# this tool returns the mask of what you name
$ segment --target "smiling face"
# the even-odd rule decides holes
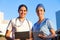
[[[22,6],[18,12],[19,12],[19,17],[21,18],[25,18],[26,14],[27,14],[27,10],[26,7]]]
[[[37,14],[39,18],[42,18],[44,16],[44,12],[45,12],[43,8],[42,7],[38,7],[36,11]]]

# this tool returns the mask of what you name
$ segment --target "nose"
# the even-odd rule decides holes
[[[23,10],[22,13],[24,13]]]
[[[22,12],[23,15],[24,11],[24,9]]]
[[[40,11],[36,12],[39,14],[42,12]]]

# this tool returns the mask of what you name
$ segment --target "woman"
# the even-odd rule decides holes
[[[32,23],[30,21],[25,18],[28,10],[27,8],[26,5],[23,4],[19,6],[18,10],[19,16],[17,18],[15,18],[10,21],[9,25],[8,25],[7,32],[6,32],[6,37],[8,37],[8,38],[12,38],[12,39],[10,39],[10,40],[14,40],[15,37],[15,34],[14,34],[16,31],[18,34],[19,32],[29,32],[29,35],[30,35],[30,30],[32,26]],[[15,40],[27,40],[23,38],[21,39],[21,38],[17,38]],[[9,39],[8,40],[9,40]]]
[[[49,19],[44,17],[45,9],[43,5],[44,4],[38,4],[36,8],[36,12],[39,19],[38,20],[34,25],[32,29],[31,35],[31,39],[32,39],[32,35],[33,35],[33,39],[36,40],[51,40],[51,38],[55,37],[55,32],[53,28],[53,26],[50,20]]]

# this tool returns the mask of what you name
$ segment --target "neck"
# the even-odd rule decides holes
[[[19,20],[22,22],[26,19],[25,18],[21,18],[20,16]]]
[[[41,23],[44,19],[44,17],[43,17],[39,18],[38,24],[39,23]]]

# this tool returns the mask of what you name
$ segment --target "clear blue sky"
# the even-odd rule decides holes
[[[57,15],[55,15],[58,10],[60,10],[60,0],[0,0],[0,11],[4,12],[4,19],[7,20],[12,20],[10,19],[18,17],[18,13],[17,9],[18,11],[18,6],[21,4],[25,4],[28,8],[28,12],[26,18],[27,16],[27,20],[28,18],[31,22],[32,20],[33,25],[38,19],[38,18],[36,14],[35,9],[37,5],[37,4],[42,3],[45,7],[46,12],[45,13],[45,17],[50,19],[53,23],[55,30],[56,28],[56,17],[55,16]]]

